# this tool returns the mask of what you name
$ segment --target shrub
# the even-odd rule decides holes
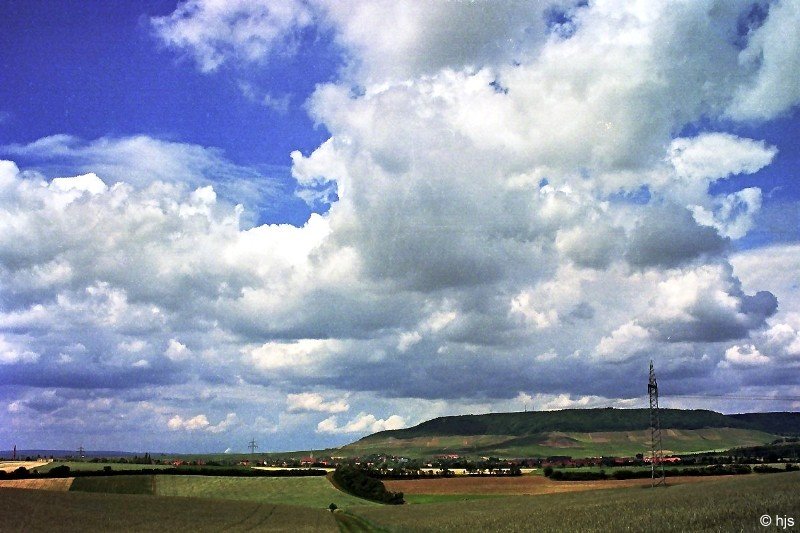
[[[758,465],[753,468],[753,471],[757,473],[774,473],[781,472],[786,470],[786,468],[782,469],[777,467],[766,465]]]
[[[48,475],[51,477],[68,477],[70,474],[70,467],[67,465],[59,465],[49,470]]]
[[[343,490],[355,496],[386,504],[400,504],[404,503],[403,494],[387,491],[383,483],[379,480],[371,477],[362,469],[348,465],[343,465],[336,468],[333,474],[333,479],[338,486]]]

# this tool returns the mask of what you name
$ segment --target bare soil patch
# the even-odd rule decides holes
[[[529,476],[505,477],[462,477],[408,480],[384,480],[387,489],[394,492],[399,491],[408,494],[468,494],[533,495],[574,492],[592,490],[637,487],[645,487],[651,484],[650,479],[580,481],[557,482],[541,476]],[[731,476],[679,476],[667,478],[668,484],[674,485],[701,482]]]
[[[28,479],[6,480],[0,480],[0,488],[7,488],[30,489],[38,490],[59,491],[65,492],[70,490],[74,478],[46,478],[42,479]]]

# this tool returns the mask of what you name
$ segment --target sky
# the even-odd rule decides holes
[[[738,1],[567,0],[467,2],[365,0],[149,0],[138,2],[3,0],[0,11],[0,449],[107,449],[176,452],[244,451],[253,438],[262,452],[339,446],[376,431],[406,427],[440,415],[585,407],[646,407],[648,363],[655,361],[663,406],[738,412],[800,409],[800,50],[800,0]]]

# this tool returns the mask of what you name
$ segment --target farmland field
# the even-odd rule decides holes
[[[0,470],[7,472],[12,472],[18,468],[23,467],[29,470],[49,464],[47,461],[0,461]]]
[[[255,502],[210,500],[186,498],[155,497],[143,495],[132,495],[38,491],[0,488],[0,513],[3,531],[39,532],[110,531],[128,532],[188,531],[195,532],[265,530],[297,533],[304,532],[338,532],[332,513],[321,510]]]
[[[774,474],[703,478],[701,482],[652,489],[635,487],[540,495],[505,495],[492,481],[550,482],[538,475],[519,478],[461,478],[421,481],[430,492],[442,482],[457,482],[436,493],[409,494],[409,506],[381,506],[353,498],[354,504],[346,503],[331,486],[337,506],[348,506],[348,512],[330,513],[324,509],[330,501],[324,478],[204,478],[196,476],[158,476],[157,480],[177,480],[172,491],[200,497],[182,497],[38,491],[0,488],[0,511],[4,531],[216,531],[264,530],[279,531],[360,531],[576,531],[765,531],[757,520],[763,515],[800,518],[800,500],[796,492],[800,482],[800,472]],[[573,482],[556,484],[563,487],[625,486],[619,482]],[[279,498],[305,498],[301,507],[276,503]],[[229,482],[244,483],[239,487],[229,486]],[[261,501],[241,501],[247,497]],[[133,476],[114,476],[118,480]],[[457,493],[469,489],[473,494]],[[481,485],[469,487],[464,482]],[[144,480],[152,476],[135,476]]]
[[[155,476],[151,475],[124,475],[118,476],[102,476],[80,477],[75,478],[70,489],[72,491],[121,494],[154,494]]]
[[[378,505],[337,490],[326,478],[321,476],[309,477],[285,477],[277,478],[263,477],[253,478],[210,476],[190,476],[171,475],[167,476],[156,476],[156,494],[160,496],[178,496],[200,498],[210,498],[277,503],[324,509],[332,502],[341,508],[357,505]]]
[[[26,479],[0,480],[0,488],[6,488],[29,489],[55,491],[69,491],[73,482],[73,478],[47,478],[43,479]]]
[[[615,489],[633,487],[645,487],[651,484],[651,479],[606,480],[588,481],[554,481],[538,474],[512,477],[462,477],[404,480],[385,480],[384,483],[388,490],[402,492],[407,495],[537,495],[605,489]],[[667,478],[670,485],[705,482],[719,477],[681,477]]]
[[[35,471],[42,472],[48,472],[54,468],[63,465],[67,466],[74,471],[97,471],[102,470],[106,467],[110,467],[115,471],[151,469],[161,469],[172,468],[172,465],[148,465],[124,463],[100,463],[77,461],[64,462],[58,461],[54,461],[38,467]]]
[[[800,473],[793,472],[766,476],[731,476],[707,481],[653,489],[635,488],[543,495],[534,497],[508,496],[463,502],[432,503],[425,505],[389,506],[353,509],[354,513],[391,531],[618,531],[622,530],[643,531],[766,531],[758,522],[762,515],[800,518],[800,500],[797,496],[797,488],[800,484]]]

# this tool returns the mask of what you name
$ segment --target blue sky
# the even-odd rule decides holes
[[[317,84],[333,79],[341,61],[326,35],[305,35],[298,53],[279,56],[262,65],[231,66],[211,77],[193,69],[190,60],[166,48],[150,26],[148,17],[167,15],[174,10],[177,2],[58,2],[9,2],[0,6],[4,26],[0,54],[4,69],[14,75],[7,76],[0,91],[3,103],[0,135],[4,143],[28,143],[59,132],[87,139],[145,134],[161,139],[220,148],[229,159],[241,165],[257,167],[283,183],[286,205],[266,207],[259,222],[304,223],[310,211],[293,196],[289,153],[295,149],[308,154],[329,136],[323,126],[316,127],[302,106]],[[286,101],[276,109],[266,106],[262,100],[268,93]],[[35,166],[42,161],[20,159],[20,163]]]
[[[243,450],[253,436],[266,451],[341,445],[373,431],[402,427],[444,414],[583,406],[641,406],[649,359],[655,359],[667,406],[739,411],[796,409],[800,388],[800,291],[794,274],[800,266],[800,162],[799,1],[701,1],[660,5],[624,0],[470,3],[297,0],[50,2],[8,0],[0,4],[0,280],[0,441],[24,447],[199,451]]]

